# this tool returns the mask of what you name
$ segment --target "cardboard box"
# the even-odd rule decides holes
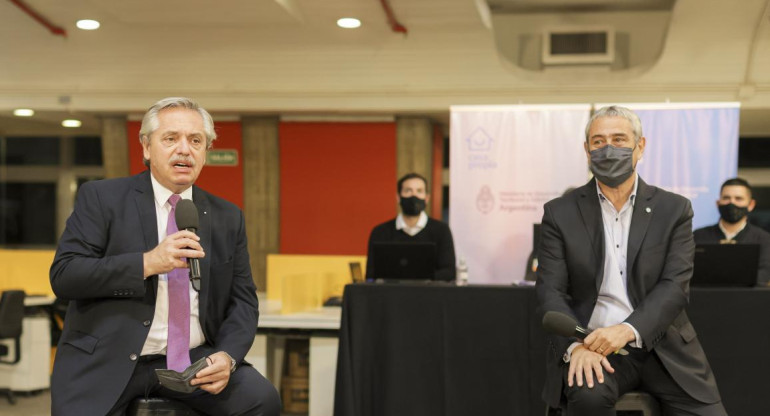
[[[309,372],[309,340],[305,339],[291,339],[286,341],[286,362],[284,366],[284,374],[293,377],[303,377],[307,379]]]
[[[299,377],[283,376],[281,383],[281,394],[283,405],[283,411],[290,413],[307,413],[309,409],[309,394],[308,381],[307,377]]]

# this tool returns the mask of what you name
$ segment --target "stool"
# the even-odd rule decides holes
[[[656,399],[648,393],[639,391],[633,391],[625,394],[619,399],[615,406],[618,416],[660,416],[660,407]]]
[[[648,393],[639,391],[631,391],[620,397],[615,406],[617,412],[617,416],[661,416],[660,407],[656,399]],[[549,407],[546,408],[546,416],[569,416],[566,407],[566,403],[562,403],[561,409],[553,409]]]
[[[164,398],[156,397],[142,398],[133,399],[129,406],[126,415],[129,416],[199,416],[201,415],[181,402]]]

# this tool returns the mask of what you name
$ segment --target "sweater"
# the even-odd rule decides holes
[[[437,250],[437,259],[435,267],[435,280],[453,281],[456,277],[454,244],[450,228],[446,223],[430,218],[424,228],[413,237],[400,230],[396,229],[396,218],[378,225],[371,232],[368,244],[368,252],[366,274],[366,280],[374,279],[372,267],[373,243],[386,242],[392,242],[435,243]]]

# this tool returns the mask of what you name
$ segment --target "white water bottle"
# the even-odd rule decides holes
[[[456,269],[456,286],[466,286],[468,283],[468,267],[464,258],[460,258],[458,265]]]

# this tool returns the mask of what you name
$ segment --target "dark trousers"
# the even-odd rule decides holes
[[[678,385],[667,371],[656,354],[641,349],[627,348],[630,352],[628,356],[610,355],[608,358],[615,372],[611,374],[604,371],[604,383],[599,384],[594,376],[594,388],[588,388],[584,380],[583,387],[578,387],[576,382],[570,388],[567,383],[568,365],[565,365],[564,376],[564,394],[567,400],[567,416],[616,416],[614,406],[621,395],[633,390],[639,390],[647,392],[658,399],[663,415],[674,416],[696,415],[701,416],[726,416],[726,411],[721,403],[703,403],[696,400],[689,395]]]
[[[149,358],[141,357],[128,384],[120,397],[109,413],[112,416],[124,415],[131,401],[139,397],[162,397],[180,401],[199,412],[209,415],[234,415],[279,416],[281,407],[279,395],[274,386],[255,369],[248,365],[240,365],[230,377],[228,384],[223,391],[216,395],[200,390],[187,394],[175,392],[160,386],[154,370],[166,368],[165,356],[154,356]],[[191,356],[193,362],[198,358],[207,355],[193,349]]]

